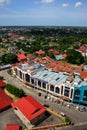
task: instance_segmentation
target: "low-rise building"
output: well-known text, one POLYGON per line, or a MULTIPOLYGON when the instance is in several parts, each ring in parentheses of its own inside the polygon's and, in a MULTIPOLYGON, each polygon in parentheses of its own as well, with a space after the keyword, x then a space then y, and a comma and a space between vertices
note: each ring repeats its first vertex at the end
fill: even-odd
MULTIPOLYGON (((16 74, 17 78, 18 78, 25 83, 30 84, 28 85, 34 88, 36 88, 52 95, 54 95, 61 98, 65 100, 74 102, 75 101, 74 98, 76 86, 78 88, 79 84, 81 89, 84 87, 82 86, 84 86, 87 86, 87 82, 85 82, 86 80, 84 82, 85 85, 84 85, 83 84, 83 80, 84 79, 80 78, 80 73, 82 69, 82 66, 75 67, 75 70, 74 67, 71 67, 71 70, 75 73, 71 74, 70 74, 66 72, 65 73, 66 68, 70 70, 70 68, 67 68, 65 64, 65 69, 63 65, 64 72, 56 71, 58 72, 56 72, 51 69, 47 69, 45 66, 35 62, 31 63, 28 63, 17 66, 16 66, 12 68, 14 73, 16 74), (79 72, 78 74, 76 70, 79 70, 79 72)), ((85 105, 87 101, 83 102, 85 105)), ((53 63, 54 67, 56 66, 53 63)), ((69 66, 68 63, 67 66, 69 66)), ((86 91, 86 87, 85 88, 86 91)), ((79 102, 78 100, 77 102, 79 102)))
POLYGON ((0 112, 10 107, 11 107, 12 100, 8 97, 2 89, 0 89, 0 112))
POLYGON ((6 128, 5 130, 22 130, 22 126, 21 128, 20 124, 8 124, 7 123, 6 128))
POLYGON ((40 122, 45 118, 46 114, 46 108, 36 100, 32 97, 31 96, 28 96, 24 97, 13 103, 12 102, 12 106, 14 110, 14 111, 16 114, 24 124, 27 128, 31 128, 35 126, 36 124, 40 122))

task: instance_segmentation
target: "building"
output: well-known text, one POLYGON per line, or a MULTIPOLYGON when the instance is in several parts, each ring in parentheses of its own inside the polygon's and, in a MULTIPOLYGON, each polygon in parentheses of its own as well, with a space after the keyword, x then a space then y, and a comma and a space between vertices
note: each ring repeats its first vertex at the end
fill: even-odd
MULTIPOLYGON (((65 100, 74 102, 74 96, 76 87, 78 88, 79 84, 81 89, 85 86, 87 85, 86 79, 85 77, 84 84, 86 85, 83 85, 83 80, 81 76, 80 78, 80 71, 81 73, 82 67, 83 66, 73 67, 68 64, 63 64, 61 67, 61 62, 57 62, 55 63, 60 63, 56 65, 54 63, 50 65, 52 68, 53 69, 49 68, 47 69, 45 66, 35 62, 31 62, 33 63, 28 63, 13 67, 13 71, 19 79, 28 85, 34 88, 36 88, 50 94, 61 98, 65 100), (56 71, 56 72, 53 70, 62 70, 60 71, 56 71), (77 69, 78 71, 79 73, 77 73, 77 69), (63 72, 61 71, 64 70, 63 72)), ((83 102, 85 105, 87 101, 83 102)), ((85 89, 83 90, 86 90, 86 86, 85 89)), ((79 102, 78 100, 77 102, 79 102)))
POLYGON ((13 68, 13 72, 16 74, 17 78, 18 78, 25 83, 29 84, 31 87, 36 88, 37 88, 46 92, 48 92, 52 94, 60 97, 62 93, 62 87, 61 87, 62 85, 66 80, 68 76, 67 74, 63 74, 62 72, 56 72, 46 69, 45 66, 41 65, 37 63, 26 63, 28 64, 23 64, 15 67, 13 68))
POLYGON ((6 128, 5 130, 22 130, 22 126, 21 128, 20 124, 8 124, 7 123, 6 128))
POLYGON ((80 76, 84 81, 87 81, 87 71, 81 71, 80 76))
POLYGON ((79 104, 83 104, 87 105, 87 82, 83 81, 79 78, 75 79, 74 80, 74 85, 73 83, 74 91, 72 101, 73 102, 75 102, 79 104))
POLYGON ((28 96, 24 97, 13 103, 12 102, 12 106, 14 110, 14 111, 21 120, 25 125, 27 128, 32 128, 33 127, 38 123, 42 121, 45 117, 46 108, 32 97, 31 96, 28 96))
POLYGON ((23 54, 17 54, 17 57, 18 61, 26 61, 27 59, 27 57, 23 54))
POLYGON ((6 95, 4 91, 0 89, 0 112, 10 107, 11 107, 11 103, 12 103, 11 99, 6 95))

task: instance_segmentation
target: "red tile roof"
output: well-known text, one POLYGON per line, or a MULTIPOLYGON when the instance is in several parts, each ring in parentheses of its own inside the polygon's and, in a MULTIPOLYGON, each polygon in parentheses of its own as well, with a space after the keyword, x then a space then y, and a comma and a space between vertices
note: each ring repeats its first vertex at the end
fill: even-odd
POLYGON ((45 54, 45 52, 41 50, 37 51, 36 50, 36 54, 40 55, 45 54))
POLYGON ((49 53, 50 52, 55 55, 57 55, 61 52, 59 50, 51 49, 49 49, 49 53))
POLYGON ((80 76, 80 77, 84 79, 85 78, 87 78, 87 72, 83 71, 81 71, 80 76))
POLYGON ((3 80, 0 80, 0 88, 3 87, 7 86, 6 85, 6 82, 5 84, 3 80))
POLYGON ((7 124, 6 126, 6 130, 19 130, 20 126, 20 124, 7 124))
POLYGON ((4 91, 0 89, 0 110, 6 109, 5 108, 10 106, 12 102, 10 98, 6 95, 4 91))
POLYGON ((67 54, 65 53, 61 55, 63 56, 62 57, 66 58, 67 56, 67 54))
POLYGON ((79 51, 86 51, 86 48, 85 47, 81 47, 80 46, 79 51))
POLYGON ((22 60, 27 58, 26 57, 24 54, 17 54, 18 60, 22 60))
POLYGON ((47 68, 50 68, 55 71, 67 72, 71 74, 75 72, 77 70, 82 71, 82 68, 84 67, 80 66, 73 66, 68 63, 64 63, 61 61, 53 61, 47 64, 46 65, 47 68))
POLYGON ((44 112, 45 112, 46 108, 32 97, 30 96, 26 96, 28 97, 24 97, 17 101, 18 102, 12 103, 13 108, 15 108, 15 107, 21 111, 25 117, 29 120, 31 120, 35 118, 44 112))

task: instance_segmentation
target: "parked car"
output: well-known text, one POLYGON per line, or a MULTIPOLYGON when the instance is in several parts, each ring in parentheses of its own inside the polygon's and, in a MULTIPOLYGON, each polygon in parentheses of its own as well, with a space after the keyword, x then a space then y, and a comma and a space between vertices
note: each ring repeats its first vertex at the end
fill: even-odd
POLYGON ((49 107, 49 104, 44 104, 45 107, 49 107))
POLYGON ((81 112, 85 112, 86 111, 86 107, 82 106, 84 107, 79 107, 79 111, 81 112))
POLYGON ((65 113, 64 112, 60 112, 60 115, 65 117, 65 113))

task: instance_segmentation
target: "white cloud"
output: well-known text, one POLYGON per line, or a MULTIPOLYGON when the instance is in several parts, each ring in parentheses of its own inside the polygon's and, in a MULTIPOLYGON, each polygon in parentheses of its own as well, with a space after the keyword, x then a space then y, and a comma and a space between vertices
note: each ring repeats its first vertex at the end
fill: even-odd
POLYGON ((75 4, 75 8, 76 7, 82 6, 82 2, 78 1, 80 2, 76 2, 75 4))
POLYGON ((56 0, 41 0, 41 3, 52 3, 56 0))
POLYGON ((11 0, 0 0, 0 6, 8 5, 10 1, 11 0))
POLYGON ((63 2, 62 7, 68 7, 70 5, 68 3, 64 3, 63 2))

